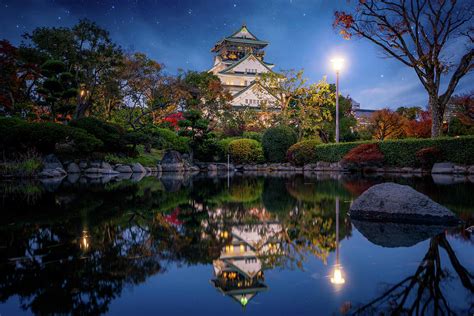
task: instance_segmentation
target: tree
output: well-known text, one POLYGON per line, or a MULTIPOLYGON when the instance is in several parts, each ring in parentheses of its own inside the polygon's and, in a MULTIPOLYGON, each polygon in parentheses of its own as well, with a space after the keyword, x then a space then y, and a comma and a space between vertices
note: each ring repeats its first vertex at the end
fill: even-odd
POLYGON ((382 141, 389 138, 398 138, 403 136, 403 119, 399 114, 388 109, 381 109, 383 110, 376 111, 372 114, 369 120, 370 123, 369 128, 371 131, 374 138, 382 141))
MULTIPOLYGON (((358 139, 359 135, 355 130, 357 126, 357 121, 354 116, 352 110, 352 103, 350 97, 345 97, 339 94, 339 121, 340 141, 345 142, 354 141, 358 139)), ((335 140, 335 120, 325 120, 322 128, 320 132, 320 136, 323 141, 327 143, 335 140)), ((331 117, 335 117, 336 114, 335 107, 332 103, 329 107, 331 113, 331 117)), ((331 91, 335 92, 335 84, 330 84, 331 91)))
POLYGON ((51 28, 43 27, 37 28, 30 34, 25 34, 24 38, 30 42, 23 45, 24 48, 34 49, 39 53, 45 55, 47 59, 57 60, 63 62, 66 66, 66 71, 75 74, 75 81, 81 89, 81 97, 78 99, 75 111, 75 118, 79 118, 85 116, 91 109, 93 105, 97 100, 99 87, 112 81, 117 77, 117 67, 122 59, 122 50, 112 41, 108 32, 100 27, 95 23, 84 18, 71 28, 59 27, 61 28, 51 28))
POLYGON ((464 124, 468 126, 474 126, 474 91, 470 91, 472 92, 454 96, 451 100, 451 102, 454 106, 454 113, 457 118, 464 124))
POLYGON ((196 110, 189 110, 183 113, 183 119, 179 121, 180 130, 179 133, 181 136, 185 136, 190 138, 189 144, 191 151, 191 160, 193 159, 193 155, 199 146, 203 143, 206 138, 208 130, 209 121, 202 117, 202 113, 196 110))
POLYGON ((401 106, 403 107, 398 107, 396 110, 397 113, 409 120, 416 120, 421 112, 422 112, 422 108, 417 106, 409 107, 405 107, 401 106))
POLYGON ((404 131, 407 137, 424 138, 429 138, 431 135, 431 125, 432 121, 430 111, 420 111, 414 119, 407 120, 409 119, 404 120, 404 131))
POLYGON ((178 80, 181 80, 182 86, 187 92, 187 96, 184 101, 187 109, 194 109, 200 111, 205 119, 209 121, 211 125, 216 126, 227 111, 231 110, 231 106, 229 102, 232 98, 231 94, 224 89, 219 78, 215 75, 206 71, 204 72, 189 71, 178 76, 178 80))
POLYGON ((30 50, 15 47, 6 40, 0 41, 0 105, 4 107, 7 112, 14 113, 18 112, 33 104, 32 99, 33 89, 40 76, 40 67, 38 66, 41 62, 37 55, 30 50))
POLYGON ((53 120, 59 119, 64 120, 68 115, 70 117, 74 109, 74 100, 77 95, 77 86, 74 80, 74 75, 66 71, 65 65, 62 61, 54 60, 49 60, 41 66, 41 72, 44 77, 39 86, 37 91, 41 97, 40 103, 39 104, 47 107, 53 120))
POLYGON ((432 118, 431 137, 439 137, 442 133, 442 126, 445 109, 461 78, 465 76, 472 68, 472 61, 474 54, 472 30, 474 30, 471 22, 474 3, 470 1, 433 1, 421 0, 413 1, 403 0, 399 1, 381 0, 359 0, 354 13, 336 12, 334 25, 346 39, 355 36, 366 39, 378 46, 389 57, 394 58, 406 66, 413 68, 428 94, 432 118), (462 53, 460 58, 455 62, 451 54, 447 52, 448 47, 456 44, 457 50, 462 53), (444 92, 440 92, 444 76, 449 78, 447 86, 444 92))
POLYGON ((324 78, 317 83, 309 84, 303 76, 303 70, 298 71, 286 71, 282 73, 275 73, 271 72, 263 74, 259 79, 263 86, 272 94, 277 97, 281 109, 280 116, 281 125, 290 125, 297 131, 298 139, 309 138, 313 136, 318 136, 323 127, 323 122, 332 120, 331 109, 335 103, 335 93, 331 89, 329 85, 324 78))

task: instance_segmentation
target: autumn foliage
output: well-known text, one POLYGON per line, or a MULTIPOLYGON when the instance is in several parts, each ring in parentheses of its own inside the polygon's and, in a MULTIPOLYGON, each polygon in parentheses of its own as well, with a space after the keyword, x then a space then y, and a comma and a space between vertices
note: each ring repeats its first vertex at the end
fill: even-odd
POLYGON ((404 136, 404 121, 403 117, 396 112, 392 111, 389 109, 382 109, 373 113, 369 120, 370 124, 369 128, 372 133, 373 137, 378 140, 381 140, 397 138, 404 136))
POLYGON ((381 165, 384 161, 384 156, 379 147, 377 143, 371 143, 367 144, 363 144, 359 145, 351 150, 345 155, 343 159, 343 163, 357 166, 372 165, 381 165))
POLYGON ((414 138, 429 138, 431 135, 431 126, 432 122, 431 115, 429 111, 423 111, 419 113, 418 118, 411 120, 405 120, 403 128, 406 136, 414 138))

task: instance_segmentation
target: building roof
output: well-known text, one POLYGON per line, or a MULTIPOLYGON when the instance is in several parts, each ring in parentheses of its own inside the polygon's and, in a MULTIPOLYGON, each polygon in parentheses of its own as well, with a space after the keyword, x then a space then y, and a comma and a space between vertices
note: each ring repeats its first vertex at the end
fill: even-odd
POLYGON ((218 73, 224 74, 236 67, 238 65, 252 56, 261 64, 268 70, 271 72, 273 72, 273 71, 269 66, 269 65, 258 58, 252 53, 250 53, 246 55, 238 61, 232 64, 223 70, 218 73))
POLYGON ((268 43, 268 42, 258 39, 254 34, 250 32, 245 24, 244 24, 238 30, 229 36, 222 39, 215 44, 213 49, 211 50, 213 51, 217 50, 218 46, 224 42, 224 41, 231 42, 247 44, 252 44, 259 45, 263 47, 269 44, 268 43))
POLYGON ((254 81, 245 88, 238 92, 234 95, 233 94, 233 99, 234 99, 242 94, 251 88, 256 85, 258 85, 268 93, 276 99, 278 100, 279 99, 264 86, 259 82, 258 81, 254 81))

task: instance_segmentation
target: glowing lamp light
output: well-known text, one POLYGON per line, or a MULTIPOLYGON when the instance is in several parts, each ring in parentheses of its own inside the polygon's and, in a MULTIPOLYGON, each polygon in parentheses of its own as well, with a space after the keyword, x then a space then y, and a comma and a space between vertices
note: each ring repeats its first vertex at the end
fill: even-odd
POLYGON ((87 231, 83 231, 83 234, 81 238, 80 247, 83 251, 87 251, 88 250, 90 245, 89 242, 89 238, 90 238, 87 231))
POLYGON ((340 285, 345 283, 345 279, 343 278, 342 271, 339 267, 334 268, 333 277, 330 278, 331 283, 333 284, 340 285))
POLYGON ((241 305, 245 307, 247 305, 248 301, 247 297, 243 296, 244 297, 241 297, 240 301, 241 305))
POLYGON ((344 63, 344 59, 340 58, 333 58, 335 59, 331 59, 331 61, 333 68, 336 72, 339 72, 343 67, 344 63))

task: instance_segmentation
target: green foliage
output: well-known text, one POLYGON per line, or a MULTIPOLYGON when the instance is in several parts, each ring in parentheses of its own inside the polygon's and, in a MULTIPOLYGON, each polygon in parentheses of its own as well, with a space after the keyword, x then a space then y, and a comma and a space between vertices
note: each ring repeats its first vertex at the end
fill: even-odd
POLYGON ((417 162, 421 167, 426 168, 432 168, 433 164, 440 161, 441 155, 441 151, 436 147, 428 147, 420 150, 415 153, 417 154, 415 154, 417 162))
POLYGON ((463 124, 463 123, 459 118, 455 117, 454 117, 449 121, 449 126, 447 132, 448 135, 453 136, 470 135, 474 135, 474 125, 469 125, 463 124))
POLYGON ((321 145, 321 139, 314 139, 302 141, 292 145, 287 152, 287 160, 291 163, 297 165, 302 165, 310 163, 314 163, 318 161, 316 161, 316 146, 321 145))
POLYGON ((145 152, 143 145, 137 146, 138 155, 135 157, 119 156, 115 154, 108 154, 103 158, 108 162, 114 164, 126 164, 139 163, 145 166, 153 167, 157 165, 158 161, 161 161, 164 153, 160 150, 155 149, 151 148, 150 152, 145 152))
POLYGON ((29 123, 15 119, 1 118, 0 123, 1 138, 0 145, 0 150, 24 152, 33 148, 42 153, 64 153, 73 154, 90 153, 103 146, 102 141, 82 129, 55 123, 50 122, 34 123, 29 123), (2 132, 8 129, 6 133, 2 132))
POLYGON ((183 119, 178 122, 180 128, 179 133, 180 136, 184 136, 189 138, 189 144, 191 151, 192 156, 207 138, 207 136, 209 121, 203 118, 201 112, 197 110, 187 110, 183 115, 183 119))
POLYGON ((264 161, 264 157, 262 147, 260 143, 255 140, 251 139, 238 139, 230 142, 228 150, 231 158, 232 162, 237 163, 259 163, 264 161))
POLYGON ((341 160, 350 150, 363 143, 368 143, 366 142, 349 142, 347 143, 335 143, 325 144, 317 146, 316 151, 316 155, 315 160, 318 161, 333 162, 337 162, 341 160))
MULTIPOLYGON (((412 139, 388 140, 378 143, 379 147, 385 158, 385 164, 389 166, 412 167, 417 166, 417 161, 416 154, 419 150, 430 147, 437 147, 441 152, 441 160, 462 164, 474 164, 474 136, 462 136, 464 137, 448 138, 426 139, 412 139)), ((352 149, 361 144, 374 143, 373 141, 357 142, 333 144, 327 144, 316 146, 316 161, 335 162, 339 161, 352 149)))
POLYGON ((189 151, 189 147, 188 145, 189 139, 183 136, 179 136, 176 132, 166 128, 161 128, 155 127, 149 130, 152 137, 152 141, 153 147, 163 150, 170 149, 175 150, 179 152, 184 153, 189 151))
POLYGON ((224 138, 218 141, 219 151, 221 156, 222 156, 225 160, 229 152, 229 144, 233 141, 238 139, 242 139, 242 137, 226 137, 228 138, 224 138))
POLYGON ((263 134, 258 132, 248 131, 244 132, 243 133, 243 138, 252 139, 253 139, 261 143, 262 142, 263 134))
POLYGON ((80 128, 95 136, 95 137, 103 142, 103 145, 100 151, 107 152, 126 152, 127 148, 126 146, 128 142, 126 138, 126 134, 124 130, 118 126, 107 123, 91 117, 86 117, 84 118, 78 119, 70 122, 70 126, 80 128))
POLYGON ((280 126, 267 129, 263 135, 262 142, 265 158, 270 162, 283 162, 286 157, 286 153, 289 147, 297 142, 297 136, 295 132, 290 128, 286 126, 280 126))
POLYGON ((30 177, 36 175, 40 170, 42 166, 42 162, 40 157, 34 150, 30 150, 25 153, 16 154, 16 157, 0 163, 0 175, 5 175, 23 177, 30 177))

